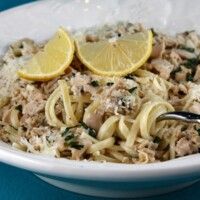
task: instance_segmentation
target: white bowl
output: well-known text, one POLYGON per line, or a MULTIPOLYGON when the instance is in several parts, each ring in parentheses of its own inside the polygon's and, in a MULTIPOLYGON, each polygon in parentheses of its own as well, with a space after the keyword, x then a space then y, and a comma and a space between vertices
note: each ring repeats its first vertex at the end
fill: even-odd
MULTIPOLYGON (((135 22, 141 22, 150 27, 152 26, 166 32, 174 33, 180 31, 195 29, 200 31, 199 12, 200 4, 198 0, 194 0, 192 5, 189 0, 177 0, 176 2, 172 0, 153 0, 149 1, 141 0, 112 0, 108 1, 104 0, 94 1, 84 0, 86 1, 47 0, 25 5, 0 13, 0 52, 2 53, 6 45, 15 40, 25 37, 29 37, 38 40, 42 40, 46 39, 54 33, 59 26, 64 26, 68 28, 75 29, 82 28, 104 23, 122 20, 127 20, 135 22)), ((13 149, 7 144, 0 142, 0 161, 21 168, 32 171, 45 181, 58 187, 75 192, 89 195, 107 197, 142 197, 165 193, 179 189, 189 185, 200 179, 200 158, 199 154, 189 156, 160 163, 141 165, 116 164, 112 163, 102 163, 82 161, 72 161, 65 159, 58 159, 45 156, 26 153, 13 149)))

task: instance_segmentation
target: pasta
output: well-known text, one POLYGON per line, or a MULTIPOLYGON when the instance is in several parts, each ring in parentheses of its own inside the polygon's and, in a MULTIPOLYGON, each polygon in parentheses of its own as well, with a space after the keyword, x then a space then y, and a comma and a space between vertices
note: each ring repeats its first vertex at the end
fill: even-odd
MULTIPOLYGON (((42 83, 37 83, 19 79, 12 81, 7 95, 1 94, 1 84, 0 88, 0 139, 21 150, 37 154, 43 154, 70 159, 122 163, 148 163, 164 161, 199 152, 200 144, 200 127, 195 124, 187 124, 180 122, 169 121, 157 122, 157 117, 166 112, 177 110, 182 110, 194 112, 200 114, 200 91, 199 87, 200 77, 200 60, 197 61, 200 50, 199 46, 200 36, 194 32, 182 33, 172 37, 154 31, 154 43, 152 55, 142 67, 135 72, 124 77, 103 77, 86 70, 76 56, 67 72, 53 80, 42 83), (193 54, 194 58, 187 58, 187 51, 193 54), (193 47, 187 47, 189 40, 193 47)), ((133 31, 139 31, 142 25, 122 23, 112 27, 111 31, 116 33, 123 28, 124 32, 133 31)), ((6 61, 0 72, 10 63, 9 55, 13 53, 11 48, 3 58, 6 61)), ((102 28, 100 35, 106 37, 107 32, 102 28)), ((34 48, 39 49, 38 45, 30 41, 27 45, 34 45, 34 48)), ((17 63, 19 58, 14 57, 17 63)))

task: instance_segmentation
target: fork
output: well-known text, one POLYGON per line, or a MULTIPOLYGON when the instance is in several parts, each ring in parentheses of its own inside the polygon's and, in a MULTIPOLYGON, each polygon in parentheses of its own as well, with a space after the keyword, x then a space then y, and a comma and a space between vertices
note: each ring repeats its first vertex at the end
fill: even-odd
POLYGON ((157 122, 165 120, 175 120, 191 123, 200 123, 200 115, 194 113, 182 111, 177 111, 173 112, 168 112, 160 115, 156 120, 157 122))

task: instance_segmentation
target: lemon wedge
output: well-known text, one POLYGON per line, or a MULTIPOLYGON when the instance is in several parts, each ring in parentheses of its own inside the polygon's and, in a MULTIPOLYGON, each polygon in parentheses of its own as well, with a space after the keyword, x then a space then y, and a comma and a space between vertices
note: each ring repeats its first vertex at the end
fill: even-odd
POLYGON ((153 38, 151 30, 145 30, 145 31, 132 34, 128 34, 118 38, 113 38, 96 42, 87 42, 77 39, 75 43, 77 50, 77 54, 82 63, 92 71, 100 75, 115 76, 122 76, 130 73, 136 70, 144 64, 149 57, 151 53, 152 49, 152 42, 153 38))
POLYGON ((22 78, 35 81, 44 81, 52 79, 64 73, 64 72, 69 66, 72 61, 75 49, 74 45, 74 41, 70 36, 63 28, 59 28, 55 35, 48 42, 44 47, 44 49, 40 51, 36 54, 23 66, 17 71, 18 75, 22 78))

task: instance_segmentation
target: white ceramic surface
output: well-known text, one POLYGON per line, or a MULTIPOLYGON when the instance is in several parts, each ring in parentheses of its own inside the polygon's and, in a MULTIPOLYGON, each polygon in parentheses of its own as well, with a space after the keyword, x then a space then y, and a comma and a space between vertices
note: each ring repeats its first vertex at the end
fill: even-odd
MULTIPOLYGON (((110 23, 121 20, 128 20, 134 22, 141 22, 150 27, 154 27, 167 32, 173 33, 181 31, 195 29, 200 31, 200 11, 200 2, 197 0, 189 1, 191 0, 152 0, 150 1, 142 0, 63 0, 46 0, 29 4, 0 13, 0 53, 2 53, 8 44, 13 41, 25 37, 29 37, 39 41, 49 38, 56 30, 59 26, 63 26, 73 30, 105 23, 110 23)), ((161 163, 142 165, 134 165, 90 162, 82 161, 71 161, 64 159, 57 159, 50 157, 25 153, 13 149, 8 145, 0 142, 0 161, 15 166, 32 171, 42 176, 45 181, 56 186, 73 191, 97 196, 122 197, 130 197, 147 196, 175 190, 192 183, 196 180, 200 178, 200 158, 199 154, 161 163)))

